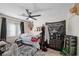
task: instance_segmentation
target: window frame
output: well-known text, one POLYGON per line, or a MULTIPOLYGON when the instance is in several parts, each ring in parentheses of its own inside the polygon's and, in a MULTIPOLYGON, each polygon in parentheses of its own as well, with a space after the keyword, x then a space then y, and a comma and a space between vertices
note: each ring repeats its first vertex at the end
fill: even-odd
POLYGON ((13 20, 7 20, 7 37, 15 37, 20 35, 21 31, 20 31, 20 22, 14 21, 13 20), (15 24, 15 26, 16 28, 15 28, 15 35, 11 36, 8 33, 11 33, 8 31, 8 25, 10 23, 11 24, 12 23, 12 24, 15 24), (19 30, 17 28, 19 28, 19 30), (19 27, 18 26, 19 26, 19 27), (18 31, 19 31, 19 32, 18 31), (19 33, 19 34, 18 34, 19 33))

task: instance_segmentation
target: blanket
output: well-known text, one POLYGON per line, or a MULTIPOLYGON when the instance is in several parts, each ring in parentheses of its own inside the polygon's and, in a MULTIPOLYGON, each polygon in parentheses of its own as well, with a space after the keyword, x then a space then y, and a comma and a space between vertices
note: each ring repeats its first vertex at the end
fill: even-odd
POLYGON ((25 45, 23 45, 19 47, 18 48, 17 44, 12 44, 10 48, 9 46, 9 50, 5 51, 2 55, 3 56, 44 56, 44 54, 38 53, 38 50, 34 47, 29 46, 25 45))

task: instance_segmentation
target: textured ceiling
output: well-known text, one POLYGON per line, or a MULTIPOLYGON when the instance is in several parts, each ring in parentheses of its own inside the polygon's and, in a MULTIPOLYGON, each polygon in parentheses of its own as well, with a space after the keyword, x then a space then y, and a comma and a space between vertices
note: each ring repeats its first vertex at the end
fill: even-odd
POLYGON ((28 9, 34 13, 45 12, 45 11, 49 11, 48 14, 49 12, 50 14, 50 9, 53 13, 55 9, 55 13, 56 11, 59 12, 66 11, 67 13, 67 8, 68 8, 73 4, 63 3, 0 3, 0 13, 2 13, 15 17, 22 19, 23 19, 25 18, 21 16, 22 13, 26 13, 25 9, 28 9))

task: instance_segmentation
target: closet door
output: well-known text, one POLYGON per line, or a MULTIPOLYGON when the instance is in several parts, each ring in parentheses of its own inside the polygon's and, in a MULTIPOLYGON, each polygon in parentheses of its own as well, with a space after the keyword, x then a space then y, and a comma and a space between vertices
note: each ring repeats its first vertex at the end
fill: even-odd
POLYGON ((62 21, 58 22, 46 23, 46 24, 48 27, 50 38, 49 43, 49 47, 57 50, 61 50, 64 44, 64 36, 66 32, 65 31, 65 21, 62 21))

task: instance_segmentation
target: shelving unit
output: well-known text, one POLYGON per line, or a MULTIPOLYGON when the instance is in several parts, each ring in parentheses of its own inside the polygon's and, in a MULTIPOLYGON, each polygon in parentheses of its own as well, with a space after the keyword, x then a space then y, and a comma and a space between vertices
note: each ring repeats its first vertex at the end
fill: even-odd
POLYGON ((46 23, 46 24, 48 27, 50 39, 49 42, 49 47, 56 50, 61 50, 64 44, 64 40, 65 32, 65 21, 60 21, 58 22, 46 23))
POLYGON ((77 55, 77 37, 76 36, 66 35, 64 41, 64 47, 63 52, 64 54, 69 56, 73 56, 77 55))

